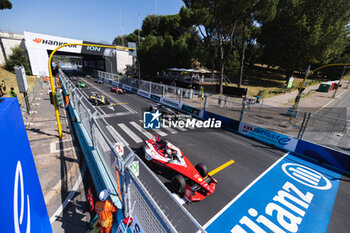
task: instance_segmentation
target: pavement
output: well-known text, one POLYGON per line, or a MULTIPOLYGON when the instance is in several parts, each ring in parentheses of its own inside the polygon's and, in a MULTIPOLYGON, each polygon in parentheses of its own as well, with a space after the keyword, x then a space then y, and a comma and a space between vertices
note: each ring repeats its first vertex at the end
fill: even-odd
POLYGON ((63 136, 62 140, 58 136, 58 130, 54 106, 50 104, 50 101, 48 93, 49 89, 49 84, 45 84, 40 92, 39 96, 36 100, 35 109, 32 109, 29 126, 27 124, 27 133, 35 162, 42 190, 53 230, 53 232, 85 232, 88 227, 90 221, 89 204, 86 200, 86 190, 92 183, 85 165, 83 163, 83 157, 80 151, 78 143, 74 140, 74 135, 69 126, 69 121, 64 108, 59 108, 59 113, 62 126, 63 136))

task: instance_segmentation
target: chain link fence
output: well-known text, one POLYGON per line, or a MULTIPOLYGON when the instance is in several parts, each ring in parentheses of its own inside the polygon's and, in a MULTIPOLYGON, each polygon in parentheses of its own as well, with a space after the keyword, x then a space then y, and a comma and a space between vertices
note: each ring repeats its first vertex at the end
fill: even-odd
MULTIPOLYGON (((120 168, 120 173, 126 166, 126 174, 122 176, 126 186, 124 190, 124 199, 128 203, 124 206, 126 212, 137 218, 145 232, 153 233, 164 232, 205 232, 193 217, 188 214, 187 210, 176 201, 166 187, 158 179, 153 173, 134 153, 124 142, 113 127, 107 123, 101 114, 93 108, 91 104, 66 76, 63 71, 60 70, 62 84, 70 95, 70 103, 75 108, 78 113, 78 121, 82 123, 93 144, 94 149, 98 151, 99 158, 103 165, 114 188, 114 191, 118 190, 116 172, 116 165, 120 168), (136 161, 139 165, 139 176, 132 175, 130 167, 136 161), (116 151, 116 144, 119 143, 124 146, 124 154, 121 158, 116 151)), ((133 87, 139 87, 138 80, 131 82, 126 79, 116 75, 105 73, 100 78, 106 81, 124 80, 124 82, 133 87)))
POLYGON ((329 147, 348 153, 350 152, 350 121, 345 119, 329 117, 321 115, 308 113, 305 117, 299 132, 298 138, 314 142, 315 143, 329 147))

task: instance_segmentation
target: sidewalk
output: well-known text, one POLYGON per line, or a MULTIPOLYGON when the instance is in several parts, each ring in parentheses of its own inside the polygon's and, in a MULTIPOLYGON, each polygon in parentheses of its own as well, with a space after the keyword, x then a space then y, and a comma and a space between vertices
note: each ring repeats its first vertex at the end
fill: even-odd
MULTIPOLYGON (((63 216, 56 211, 62 204, 68 195, 72 190, 77 177, 80 173, 80 164, 83 157, 79 155, 79 149, 75 147, 74 140, 69 128, 65 109, 60 107, 59 111, 63 134, 63 139, 59 139, 54 106, 50 104, 50 99, 48 94, 49 84, 45 84, 40 92, 39 97, 35 106, 36 109, 32 109, 29 125, 27 127, 27 133, 35 162, 38 174, 49 216, 52 223, 55 221, 55 217, 51 218, 54 213, 58 213, 59 216, 63 216)), ((59 218, 62 223, 61 228, 68 228, 60 230, 53 227, 53 232, 66 232, 73 227, 76 231, 81 232, 86 230, 90 220, 83 209, 80 211, 76 210, 79 215, 85 215, 81 220, 84 224, 80 222, 68 224, 73 224, 72 226, 65 225, 63 217, 59 218), (75 224, 81 226, 77 228, 75 224)), ((81 193, 81 201, 85 200, 85 193, 81 193)), ((69 214, 74 215, 74 213, 69 214)))

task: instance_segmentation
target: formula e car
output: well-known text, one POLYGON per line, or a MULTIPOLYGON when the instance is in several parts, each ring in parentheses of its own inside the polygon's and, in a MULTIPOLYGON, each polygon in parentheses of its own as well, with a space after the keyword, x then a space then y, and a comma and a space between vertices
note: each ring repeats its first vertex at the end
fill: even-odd
POLYGON ((99 84, 103 84, 104 83, 102 79, 97 79, 96 78, 95 83, 99 84))
POLYGON ((117 87, 111 88, 111 91, 116 93, 119 94, 123 94, 126 92, 122 91, 124 90, 120 88, 116 86, 117 87))
POLYGON ((86 84, 86 83, 80 81, 77 83, 77 87, 80 88, 84 88, 88 87, 86 84))
POLYGON ((158 105, 154 105, 150 106, 149 111, 159 111, 161 114, 162 118, 171 119, 176 119, 179 114, 178 112, 172 109, 161 104, 156 104, 158 105))
POLYGON ((156 138, 147 140, 143 148, 144 155, 146 160, 154 164, 168 169, 176 173, 171 180, 174 192, 182 196, 182 195, 190 201, 198 201, 202 200, 214 192, 216 187, 217 181, 208 174, 207 167, 201 163, 199 163, 194 167, 192 164, 179 148, 164 140, 160 140, 157 134, 156 138))
POLYGON ((110 105, 110 102, 104 95, 98 94, 94 95, 89 97, 89 101, 96 106, 101 105, 110 105))

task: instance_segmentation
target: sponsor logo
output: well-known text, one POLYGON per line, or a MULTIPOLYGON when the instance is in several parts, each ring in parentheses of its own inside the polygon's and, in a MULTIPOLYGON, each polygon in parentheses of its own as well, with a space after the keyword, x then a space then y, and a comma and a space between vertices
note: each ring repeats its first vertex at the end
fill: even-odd
POLYGON ((265 129, 252 126, 253 125, 244 124, 244 125, 242 128, 242 133, 249 134, 251 133, 259 137, 263 138, 268 141, 284 146, 288 145, 288 144, 291 140, 291 138, 287 137, 282 135, 265 129))
POLYGON ((143 96, 148 98, 149 97, 149 93, 141 90, 138 90, 138 94, 142 95, 143 96))
POLYGON ((331 182, 325 177, 320 173, 314 170, 302 165, 291 163, 287 163, 283 164, 282 169, 286 175, 302 184, 303 184, 310 187, 321 190, 327 190, 331 188, 332 186, 331 182))
MULTIPOLYGON (((232 233, 247 232, 243 229, 248 228, 254 232, 265 232, 266 227, 272 232, 298 232, 300 223, 301 224, 314 197, 314 193, 304 191, 293 184, 287 181, 272 199, 273 200, 264 207, 265 213, 259 214, 257 210, 253 208, 249 208, 248 211, 249 216, 244 216, 239 220, 239 224, 235 225, 231 230, 232 233)), ((282 168, 284 173, 294 180, 306 186, 321 190, 329 190, 332 186, 330 181, 320 173, 306 166, 294 163, 283 163, 282 168)))
POLYGON ((156 95, 151 94, 150 96, 150 100, 151 99, 155 101, 158 102, 160 101, 160 97, 156 95))
POLYGON ((168 128, 172 127, 175 128, 207 128, 205 129, 212 128, 221 128, 222 122, 213 118, 210 118, 204 121, 195 119, 193 118, 189 118, 185 120, 180 120, 174 121, 176 120, 163 121, 163 126, 161 127, 168 128))
POLYGON ((163 97, 162 102, 175 107, 178 107, 180 105, 178 103, 168 100, 164 98, 163 97))
POLYGON ((42 39, 40 38, 36 38, 32 40, 37 43, 41 43, 42 41, 42 39))
POLYGON ((182 109, 181 107, 182 110, 191 114, 196 115, 198 116, 200 112, 200 110, 194 108, 186 105, 182 105, 182 109))
MULTIPOLYGON (((13 205, 14 213, 14 223, 15 233, 21 233, 20 226, 23 222, 24 213, 25 209, 24 204, 25 204, 24 191, 24 182, 22 168, 20 160, 19 162, 18 160, 15 174, 14 193, 13 205), (19 208, 18 204, 19 200, 19 193, 20 195, 20 214, 17 212, 19 212, 19 208)), ((30 222, 31 224, 30 213, 30 202, 29 195, 26 196, 26 201, 27 205, 26 207, 27 211, 26 230, 25 232, 29 232, 31 231, 31 227, 30 222)))
POLYGON ((101 48, 100 47, 88 46, 86 48, 87 50, 100 52, 101 50, 101 48))
POLYGON ((159 113, 159 111, 154 112, 154 111, 152 112, 144 112, 143 122, 143 127, 146 129, 159 129, 161 125, 161 121, 160 119, 161 113, 159 113))
MULTIPOLYGON (((32 40, 38 44, 43 44, 47 45, 60 46, 65 44, 69 44, 66 42, 62 42, 58 41, 48 40, 40 38, 36 38, 32 40)), ((68 45, 68 47, 73 48, 77 48, 77 45, 68 45)))

